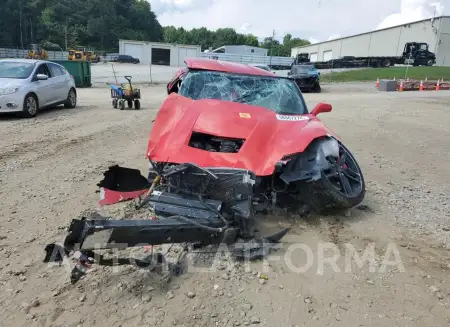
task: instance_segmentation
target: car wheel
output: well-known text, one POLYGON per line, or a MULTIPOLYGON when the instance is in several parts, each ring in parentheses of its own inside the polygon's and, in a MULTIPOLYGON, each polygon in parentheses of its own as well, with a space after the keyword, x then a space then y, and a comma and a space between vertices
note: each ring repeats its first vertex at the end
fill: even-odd
POLYGON ((66 101, 64 103, 64 107, 70 109, 75 108, 77 103, 77 96, 76 92, 74 88, 71 88, 69 91, 66 101))
POLYGON ((331 164, 331 168, 326 171, 321 171, 321 177, 318 181, 305 185, 306 189, 302 192, 306 201, 314 211, 325 214, 338 212, 342 210, 351 208, 359 204, 364 199, 365 193, 365 183, 363 175, 359 166, 356 160, 347 148, 341 143, 339 143, 340 158, 326 158, 331 164))
POLYGON ((37 97, 33 94, 27 94, 27 95, 24 100, 23 109, 23 116, 29 118, 35 117, 39 108, 38 101, 37 97))
POLYGON ((314 92, 317 93, 321 93, 321 87, 319 82, 317 82, 314 87, 314 92))
POLYGON ((140 108, 140 101, 138 100, 134 100, 134 106, 136 110, 139 110, 140 108))

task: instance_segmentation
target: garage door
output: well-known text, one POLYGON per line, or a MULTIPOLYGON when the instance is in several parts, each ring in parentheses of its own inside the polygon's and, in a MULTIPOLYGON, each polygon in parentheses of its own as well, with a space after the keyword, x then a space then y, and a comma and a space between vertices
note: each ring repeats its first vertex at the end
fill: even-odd
POLYGON ((152 58, 151 60, 152 64, 157 65, 163 65, 170 66, 170 49, 162 48, 152 48, 152 58))
POLYGON ((143 45, 141 44, 139 44, 125 43, 124 48, 124 54, 127 55, 137 58, 141 61, 143 56, 143 45))
POLYGON ((310 56, 310 62, 317 62, 317 53, 311 53, 310 56))
POLYGON ((193 58, 197 57, 197 49, 195 48, 179 47, 178 50, 178 67, 184 67, 184 60, 187 58, 193 58))
POLYGON ((332 60, 333 56, 332 58, 332 51, 324 51, 323 54, 323 61, 327 61, 332 60))

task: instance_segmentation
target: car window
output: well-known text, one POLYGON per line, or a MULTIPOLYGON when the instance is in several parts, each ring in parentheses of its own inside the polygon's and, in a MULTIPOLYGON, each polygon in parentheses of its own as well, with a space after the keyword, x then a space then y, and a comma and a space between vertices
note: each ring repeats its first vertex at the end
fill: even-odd
POLYGON ((194 100, 211 99, 236 102, 263 107, 280 114, 306 114, 307 110, 302 96, 294 81, 287 78, 237 74, 213 71, 197 70, 190 70, 184 79, 180 87, 179 94, 194 100))
POLYGON ((42 74, 47 75, 50 79, 52 76, 52 75, 49 70, 46 64, 41 64, 38 68, 36 72, 36 76, 38 74, 42 74))
POLYGON ((52 74, 54 77, 63 75, 63 74, 59 66, 55 64, 50 63, 50 64, 47 65, 50 67, 52 74))
POLYGON ((28 78, 32 73, 35 67, 34 63, 13 62, 11 61, 0 61, 0 78, 23 79, 28 78))

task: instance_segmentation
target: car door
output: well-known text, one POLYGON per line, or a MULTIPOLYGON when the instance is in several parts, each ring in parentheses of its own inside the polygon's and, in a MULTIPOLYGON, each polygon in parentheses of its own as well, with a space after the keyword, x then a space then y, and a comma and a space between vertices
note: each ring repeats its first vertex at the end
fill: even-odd
POLYGON ((51 77, 52 75, 49 69, 45 63, 40 63, 37 68, 33 79, 33 83, 35 83, 35 92, 38 98, 40 108, 41 107, 46 106, 51 103, 52 93, 52 84, 51 77), (45 80, 37 80, 37 74, 45 75, 49 78, 45 80))
POLYGON ((51 77, 53 93, 50 100, 51 103, 59 102, 63 101, 67 98, 68 94, 68 82, 64 76, 62 71, 58 65, 53 63, 48 63, 47 65, 50 69, 53 77, 51 77))

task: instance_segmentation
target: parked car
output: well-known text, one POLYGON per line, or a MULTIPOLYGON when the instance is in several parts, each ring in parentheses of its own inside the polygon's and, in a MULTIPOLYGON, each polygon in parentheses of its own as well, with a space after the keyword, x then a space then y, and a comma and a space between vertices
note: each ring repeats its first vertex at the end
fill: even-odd
POLYGON ((124 63, 131 63, 136 64, 140 63, 140 60, 131 56, 127 55, 120 55, 116 57, 111 61, 115 62, 124 63))
POLYGON ((65 108, 72 108, 76 107, 77 101, 77 92, 74 79, 63 66, 52 62, 30 59, 2 59, 0 62, 0 113, 5 113, 16 112, 21 114, 26 117, 34 117, 42 109, 48 107, 52 107, 63 104, 65 108))
POLYGON ((312 92, 321 93, 320 78, 320 73, 314 65, 299 64, 301 65, 293 65, 288 73, 288 77, 294 80, 302 92, 308 91, 312 92))

